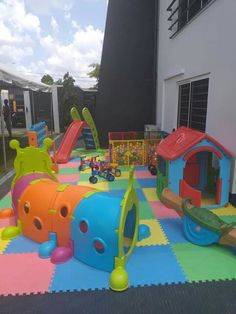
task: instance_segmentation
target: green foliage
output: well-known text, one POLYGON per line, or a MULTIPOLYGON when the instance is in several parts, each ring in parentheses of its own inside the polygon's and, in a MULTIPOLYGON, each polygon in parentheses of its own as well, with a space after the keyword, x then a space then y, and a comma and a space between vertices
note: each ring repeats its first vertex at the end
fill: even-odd
POLYGON ((64 75, 62 83, 63 86, 62 91, 62 115, 61 123, 62 127, 65 127, 69 125, 71 121, 70 113, 70 109, 73 107, 75 98, 76 98, 76 94, 75 85, 74 86, 75 81, 72 76, 69 75, 69 72, 68 72, 64 75))
POLYGON ((63 85, 63 81, 60 77, 58 80, 54 82, 56 85, 63 85))
POLYGON ((88 66, 93 69, 91 70, 93 71, 91 71, 88 73, 87 73, 90 78, 95 78, 97 81, 96 85, 93 87, 97 88, 98 86, 99 81, 100 69, 100 64, 98 63, 93 63, 88 66))
POLYGON ((41 82, 48 85, 52 85, 54 83, 54 79, 48 74, 47 74, 43 76, 41 80, 41 82))

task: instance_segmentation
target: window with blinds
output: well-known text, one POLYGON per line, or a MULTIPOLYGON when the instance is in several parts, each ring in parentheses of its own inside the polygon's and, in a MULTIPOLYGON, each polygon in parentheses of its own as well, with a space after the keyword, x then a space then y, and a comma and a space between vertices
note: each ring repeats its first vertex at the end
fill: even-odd
POLYGON ((208 94, 209 78, 204 79, 184 84, 179 86, 179 94, 178 115, 178 119, 177 123, 178 127, 182 126, 186 126, 198 130, 205 131, 206 126, 207 108, 208 94))

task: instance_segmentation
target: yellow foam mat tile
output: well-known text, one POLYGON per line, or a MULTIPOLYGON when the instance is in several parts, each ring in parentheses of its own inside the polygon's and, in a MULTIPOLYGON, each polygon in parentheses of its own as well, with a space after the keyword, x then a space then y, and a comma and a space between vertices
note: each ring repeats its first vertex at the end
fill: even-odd
POLYGON ((93 184, 89 182, 80 182, 76 185, 81 186, 87 186, 98 190, 105 191, 109 191, 109 187, 107 182, 99 182, 95 184, 93 184))
POLYGON ((153 219, 150 219, 146 220, 140 220, 140 224, 144 224, 148 226, 150 229, 151 236, 138 242, 137 242, 136 246, 143 246, 160 245, 164 245, 169 243, 169 242, 161 226, 157 220, 153 219))
POLYGON ((85 170, 80 171, 81 174, 85 173, 86 174, 90 174, 91 173, 91 169, 90 168, 86 168, 85 170))
POLYGON ((129 177, 129 171, 122 171, 121 169, 121 176, 120 177, 116 177, 115 175, 115 180, 124 179, 128 179, 129 177))
POLYGON ((225 216, 236 215, 236 208, 231 205, 227 206, 229 207, 217 208, 212 210, 212 212, 219 216, 225 216))
POLYGON ((156 192, 156 188, 144 188, 142 189, 144 194, 148 201, 158 201, 159 199, 156 192))
POLYGON ((1 236, 2 232, 4 229, 5 228, 0 228, 0 254, 4 254, 3 253, 11 241, 9 240, 1 240, 1 236))

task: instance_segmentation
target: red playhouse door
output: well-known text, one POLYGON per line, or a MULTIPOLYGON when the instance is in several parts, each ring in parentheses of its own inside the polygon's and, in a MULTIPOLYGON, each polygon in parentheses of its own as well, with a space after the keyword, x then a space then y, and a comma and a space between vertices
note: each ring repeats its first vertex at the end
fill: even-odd
POLYGON ((221 202, 222 186, 222 179, 220 178, 218 178, 216 184, 216 204, 220 204, 221 202))
POLYGON ((193 202, 193 203, 196 207, 200 207, 201 205, 201 191, 195 189, 190 186, 185 180, 181 180, 180 183, 180 197, 183 198, 191 198, 193 202))
POLYGON ((200 185, 200 181, 199 183, 200 177, 200 166, 197 160, 197 159, 196 155, 193 155, 193 156, 189 158, 184 169, 183 178, 191 187, 196 187, 200 185))

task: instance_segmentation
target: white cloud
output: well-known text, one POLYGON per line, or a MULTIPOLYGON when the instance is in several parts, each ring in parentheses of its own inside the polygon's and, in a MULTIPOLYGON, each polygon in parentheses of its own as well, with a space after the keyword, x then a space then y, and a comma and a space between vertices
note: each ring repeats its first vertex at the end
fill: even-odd
POLYGON ((7 22, 12 29, 14 29, 15 34, 16 33, 23 33, 24 31, 35 32, 38 34, 40 33, 40 21, 38 17, 39 16, 34 15, 31 13, 26 13, 25 4, 23 0, 3 0, 0 4, 0 20, 3 21, 7 21, 7 22))
POLYGON ((59 30, 59 26, 55 18, 53 17, 51 17, 51 22, 50 23, 54 34, 57 34, 59 30))
POLYGON ((36 6, 40 4, 49 10, 61 6, 61 10, 64 12, 64 16, 70 16, 70 7, 74 1, 58 0, 45 0, 41 1, 27 0, 0 0, 0 58, 1 62, 11 66, 13 63, 15 68, 25 74, 32 76, 30 72, 34 73, 39 80, 45 73, 49 73, 56 79, 63 76, 68 70, 75 79, 77 83, 84 87, 94 85, 94 81, 87 77, 87 73, 90 71, 89 64, 96 62, 100 62, 103 38, 104 35, 102 31, 93 27, 92 25, 82 28, 77 21, 71 21, 71 27, 67 32, 72 32, 72 40, 65 42, 59 41, 58 36, 54 36, 58 33, 59 24, 54 15, 49 20, 51 26, 45 35, 42 31, 40 23, 40 17, 27 10, 25 4, 26 2, 36 6), (37 55, 37 60, 33 57, 37 55))
POLYGON ((4 0, 0 2, 0 59, 2 63, 11 64, 15 64, 20 62, 33 54, 33 44, 32 35, 36 35, 37 38, 40 34, 40 22, 38 17, 30 13, 27 13, 25 7, 23 0, 4 0))
POLYGON ((65 11, 65 14, 64 15, 66 19, 71 19, 71 13, 69 11, 65 11))
POLYGON ((88 83, 84 83, 84 79, 79 81, 78 77, 84 78, 91 69, 89 68, 89 64, 96 62, 100 62, 103 38, 104 34, 98 29, 96 29, 90 25, 85 28, 86 29, 80 28, 74 34, 72 42, 66 45, 61 43, 57 41, 53 37, 49 35, 42 38, 40 42, 47 56, 48 56, 45 61, 45 68, 52 73, 65 73, 68 71, 77 78, 77 82, 82 85, 84 84, 88 87, 88 83))
POLYGON ((74 4, 75 0, 44 0, 38 1, 40 0, 25 0, 26 2, 29 6, 33 13, 34 12, 36 14, 50 14, 51 11, 55 9, 67 11, 70 11, 72 8, 74 4))

